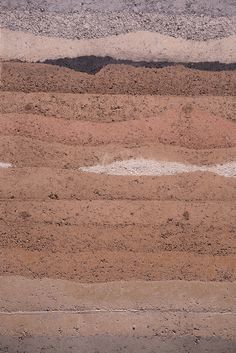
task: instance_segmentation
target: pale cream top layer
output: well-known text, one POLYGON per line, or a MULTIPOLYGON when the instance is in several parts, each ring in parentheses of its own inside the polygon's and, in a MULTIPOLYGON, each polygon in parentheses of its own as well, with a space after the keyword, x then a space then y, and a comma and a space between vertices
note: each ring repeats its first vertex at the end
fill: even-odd
POLYGON ((204 41, 198 41, 186 40, 182 38, 176 38, 156 33, 142 31, 112 36, 104 38, 83 40, 67 39, 52 37, 36 36, 32 34, 19 31, 13 31, 6 29, 1 29, 0 60, 18 60, 34 62, 67 57, 71 58, 74 57, 95 55, 96 56, 110 56, 116 59, 126 59, 136 61, 161 61, 184 62, 211 62, 218 61, 222 63, 232 63, 236 62, 236 35, 221 39, 204 41))

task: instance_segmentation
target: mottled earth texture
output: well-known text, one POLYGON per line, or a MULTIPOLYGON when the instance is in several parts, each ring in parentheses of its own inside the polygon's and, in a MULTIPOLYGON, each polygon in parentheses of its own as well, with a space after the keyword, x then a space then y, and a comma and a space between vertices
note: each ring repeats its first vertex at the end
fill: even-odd
POLYGON ((236 108, 236 5, 230 0, 119 1, 113 0, 28 1, 2 0, 0 4, 0 48, 1 70, 0 103, 0 353, 234 353, 236 349, 236 108))

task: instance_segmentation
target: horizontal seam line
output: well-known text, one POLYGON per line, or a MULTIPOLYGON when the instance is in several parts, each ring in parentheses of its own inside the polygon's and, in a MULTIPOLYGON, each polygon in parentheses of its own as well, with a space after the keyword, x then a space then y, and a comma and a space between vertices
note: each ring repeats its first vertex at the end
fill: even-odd
POLYGON ((91 310, 53 310, 31 311, 2 311, 1 310, 0 315, 29 315, 52 314, 82 314, 105 313, 140 313, 151 312, 156 313, 154 312, 167 313, 183 313, 204 314, 222 314, 227 315, 236 314, 236 312, 234 311, 198 311, 175 309, 171 310, 165 309, 167 310, 157 309, 110 309, 112 310, 106 309, 93 309, 91 310))

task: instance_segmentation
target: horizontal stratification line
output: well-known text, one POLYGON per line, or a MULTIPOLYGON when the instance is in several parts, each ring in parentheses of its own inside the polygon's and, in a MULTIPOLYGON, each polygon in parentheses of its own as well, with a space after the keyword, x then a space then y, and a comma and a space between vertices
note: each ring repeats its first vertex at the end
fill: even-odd
POLYGON ((73 198, 69 199, 64 198, 54 199, 47 198, 43 199, 17 199, 7 198, 5 199, 0 199, 0 202, 14 203, 15 202, 19 203, 24 202, 31 202, 38 203, 42 202, 47 203, 60 203, 61 201, 72 202, 76 202, 80 203, 83 202, 91 202, 89 201, 98 202, 104 202, 109 201, 109 203, 112 202, 127 201, 136 203, 140 202, 144 202, 146 203, 150 202, 167 203, 185 203, 200 204, 204 203, 217 204, 217 203, 228 204, 233 203, 231 204, 236 204, 236 200, 184 200, 180 199, 176 200, 170 199, 162 200, 156 199, 132 199, 120 198, 111 199, 113 198, 97 199, 91 200, 91 198, 85 199, 81 199, 73 198))
POLYGON ((229 71, 236 70, 236 63, 229 63, 229 64, 217 62, 191 62, 187 63, 181 62, 172 62, 164 61, 156 62, 124 60, 119 59, 115 59, 109 56, 102 57, 96 56, 80 56, 82 57, 72 58, 48 59, 42 62, 48 64, 60 66, 64 67, 78 71, 85 72, 89 74, 94 74, 98 73, 101 69, 108 65, 119 65, 123 64, 135 67, 149 68, 153 68, 158 69, 167 67, 172 66, 183 65, 184 67, 194 69, 206 71, 229 71))
POLYGON ((176 201, 188 203, 198 202, 201 203, 212 201, 221 202, 221 203, 226 202, 234 202, 234 200, 227 200, 223 199, 211 200, 207 199, 203 200, 196 199, 186 199, 182 198, 177 199, 171 198, 173 199, 153 198, 148 198, 144 196, 143 197, 135 198, 118 197, 114 196, 113 198, 109 197, 91 198, 92 197, 83 198, 79 197, 71 198, 63 198, 59 197, 59 198, 54 200, 49 197, 45 198, 10 198, 12 197, 6 198, 0 198, 0 203, 3 202, 15 202, 13 201, 22 202, 47 202, 56 201, 54 202, 61 201, 86 201, 84 202, 91 201, 96 201, 100 200, 105 201, 122 201, 135 202, 139 201, 141 202, 145 201, 171 202, 176 201))
POLYGON ((44 314, 42 315, 55 314, 92 314, 96 313, 100 314, 113 313, 134 313, 149 312, 172 313, 183 313, 206 314, 215 314, 232 315, 236 314, 236 311, 219 311, 197 310, 174 309, 172 309, 144 308, 146 309, 102 309, 80 310, 53 310, 31 311, 0 311, 0 315, 39 315, 44 314))

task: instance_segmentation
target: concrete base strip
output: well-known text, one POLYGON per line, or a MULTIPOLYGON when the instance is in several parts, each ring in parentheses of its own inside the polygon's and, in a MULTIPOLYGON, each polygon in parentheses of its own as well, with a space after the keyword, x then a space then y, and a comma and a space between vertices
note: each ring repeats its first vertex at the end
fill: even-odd
POLYGON ((196 335, 202 337, 218 336, 229 339, 235 339, 236 315, 232 314, 186 313, 136 312, 138 313, 122 312, 112 313, 108 312, 106 313, 91 313, 87 315, 82 314, 52 313, 46 316, 43 314, 32 315, 28 314, 23 315, 19 314, 13 316, 11 315, 0 314, 0 335, 13 336, 25 335, 42 336, 52 335, 53 336, 75 336, 79 334, 83 336, 106 335, 145 336, 149 337, 156 336, 172 336, 174 331, 177 336, 196 335))
POLYGON ((17 314, 24 312, 40 313, 45 312, 66 312, 71 313, 71 311, 78 313, 93 312, 103 313, 112 312, 130 312, 143 311, 194 312, 198 313, 207 312, 233 312, 236 307, 236 282, 213 282, 187 281, 174 280, 170 281, 138 281, 99 283, 94 283, 86 284, 67 280, 43 279, 30 279, 19 276, 2 276, 0 279, 0 312, 11 312, 17 314))

